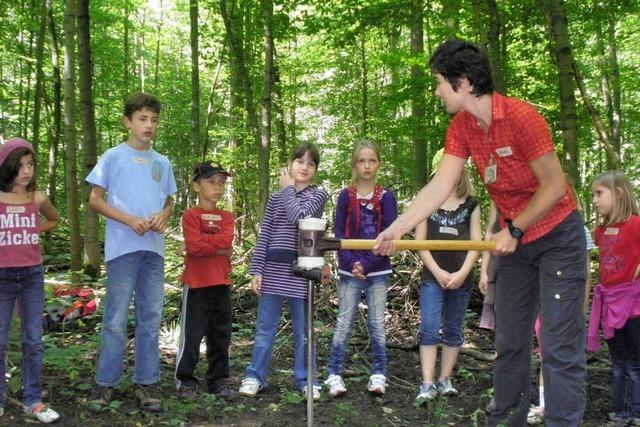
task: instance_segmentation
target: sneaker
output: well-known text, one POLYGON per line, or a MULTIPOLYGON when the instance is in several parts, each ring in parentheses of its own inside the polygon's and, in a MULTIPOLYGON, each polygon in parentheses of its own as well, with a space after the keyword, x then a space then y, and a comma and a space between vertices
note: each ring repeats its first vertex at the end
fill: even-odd
POLYGON ((240 395, 250 397, 256 397, 254 396, 264 388, 257 379, 248 377, 248 378, 243 379, 239 392, 240 395))
POLYGON ((529 410, 527 418, 527 423, 530 425, 536 425, 541 424, 544 420, 544 408, 539 406, 532 406, 529 410))
POLYGON ((41 402, 37 402, 28 406, 23 406, 24 411, 28 414, 35 416, 40 422, 46 424, 51 423, 59 419, 59 414, 55 411, 41 402))
POLYGON ((136 384, 134 392, 136 403, 139 409, 151 412, 161 412, 162 408, 161 391, 159 387, 157 384, 144 385, 136 384))
POLYGON ((431 383, 422 383, 419 388, 419 390, 415 400, 418 403, 423 403, 429 400, 433 400, 438 394, 438 391, 436 385, 431 383))
POLYGON ((181 399, 189 400, 193 400, 197 398, 197 390, 195 387, 187 386, 181 386, 178 390, 178 394, 181 399))
POLYGON ((4 414, 4 406, 0 406, 0 416, 1 418, 4 414))
POLYGON ((89 409, 94 412, 98 413, 108 407, 112 400, 114 395, 114 388, 105 386, 95 385, 92 390, 91 394, 87 400, 87 404, 89 409))
POLYGON ((368 391, 378 396, 384 395, 386 390, 386 377, 381 374, 374 374, 370 376, 370 378, 367 387, 368 391))
POLYGON ((347 391, 344 383, 340 375, 331 374, 324 383, 329 387, 329 393, 332 397, 336 397, 344 395, 347 391))
POLYGON ((221 398, 226 401, 231 401, 235 399, 236 398, 236 394, 227 384, 223 384, 213 389, 209 389, 210 393, 220 397, 221 398))
MULTIPOLYGON (((319 400, 321 396, 320 392, 322 388, 318 385, 313 385, 313 400, 315 401, 319 400)), ((301 390, 302 393, 306 398, 307 394, 307 385, 305 385, 301 390)))
POLYGON ((447 378, 443 380, 439 380, 436 385, 437 390, 440 395, 446 396, 450 396, 457 395, 458 393, 457 389, 455 389, 452 385, 450 378, 447 378))

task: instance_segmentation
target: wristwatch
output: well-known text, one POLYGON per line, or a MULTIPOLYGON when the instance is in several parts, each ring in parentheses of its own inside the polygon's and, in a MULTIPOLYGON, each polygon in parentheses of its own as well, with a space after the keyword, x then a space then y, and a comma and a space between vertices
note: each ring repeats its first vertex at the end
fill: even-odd
POLYGON ((518 240, 519 240, 524 236, 525 232, 521 229, 513 225, 512 219, 505 219, 505 223, 507 223, 508 229, 512 237, 518 240))

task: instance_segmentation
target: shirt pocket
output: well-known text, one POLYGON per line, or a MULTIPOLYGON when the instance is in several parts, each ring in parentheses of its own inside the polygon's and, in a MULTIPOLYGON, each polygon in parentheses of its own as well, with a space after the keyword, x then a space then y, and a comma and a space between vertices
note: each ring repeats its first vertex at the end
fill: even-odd
POLYGON ((586 278, 586 268, 584 263, 567 264, 560 261, 552 261, 540 266, 540 281, 541 285, 540 294, 541 305, 540 314, 543 325, 547 325, 546 330, 552 335, 562 335, 568 337, 575 333, 584 324, 584 316, 582 308, 586 278))

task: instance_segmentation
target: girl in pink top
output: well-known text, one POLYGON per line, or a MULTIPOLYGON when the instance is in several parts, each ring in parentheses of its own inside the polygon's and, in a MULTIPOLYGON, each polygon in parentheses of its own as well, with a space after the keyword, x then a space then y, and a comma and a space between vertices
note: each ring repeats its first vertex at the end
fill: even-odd
MULTIPOLYGON (((599 264, 600 284, 596 287, 595 294, 602 295, 601 307, 596 307, 596 297, 591 312, 595 313, 601 308, 603 313, 627 313, 626 318, 617 324, 612 337, 605 336, 612 361, 611 406, 610 417, 614 423, 629 423, 633 425, 640 425, 640 319, 628 308, 621 307, 620 298, 608 298, 607 294, 613 295, 616 288, 623 289, 628 286, 628 295, 624 306, 629 306, 634 299, 632 306, 640 304, 635 291, 640 284, 640 220, 637 202, 631 185, 626 177, 619 171, 614 170, 603 173, 596 177, 592 185, 593 202, 599 221, 594 231, 596 245, 599 247, 599 264)), ((606 320, 604 316, 597 317, 592 314, 590 322, 600 322, 606 320)))
POLYGON ((44 300, 44 278, 39 243, 39 235, 56 227, 59 218, 58 214, 45 194, 35 190, 35 158, 32 146, 27 142, 18 138, 12 138, 0 147, 0 418, 4 413, 7 398, 6 376, 6 353, 11 327, 12 314, 17 301, 21 315, 23 402, 23 409, 43 423, 49 423, 59 419, 59 414, 42 403, 42 375, 43 365, 42 320, 44 300), (45 221, 40 220, 41 215, 45 221))

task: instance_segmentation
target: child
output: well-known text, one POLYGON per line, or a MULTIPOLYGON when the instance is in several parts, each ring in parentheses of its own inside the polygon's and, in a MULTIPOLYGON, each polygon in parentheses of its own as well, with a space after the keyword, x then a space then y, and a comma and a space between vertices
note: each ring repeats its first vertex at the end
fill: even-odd
MULTIPOLYGON (((292 275, 292 263, 297 259, 298 235, 298 220, 307 217, 321 217, 328 194, 324 190, 311 185, 316 174, 320 158, 317 147, 310 143, 302 143, 295 148, 290 157, 289 169, 282 168, 280 176, 281 191, 273 194, 269 198, 250 268, 252 290, 259 296, 258 315, 251 361, 245 372, 245 377, 239 390, 240 395, 252 397, 267 386, 267 378, 271 360, 273 345, 284 300, 288 303, 294 338, 294 376, 297 387, 306 395, 307 375, 315 375, 307 372, 306 349, 307 310, 312 308, 307 307, 307 280, 292 275)), ((314 399, 320 399, 320 387, 314 384, 313 391, 314 399)))
POLYGON ((592 185, 593 202, 599 221, 594 231, 595 241, 599 249, 599 264, 600 284, 595 287, 589 322, 588 343, 588 350, 593 351, 598 350, 597 329, 602 327, 612 360, 611 411, 609 415, 612 425, 640 425, 640 280, 640 220, 638 207, 634 191, 626 177, 619 171, 612 170, 598 175, 592 185))
POLYGON ((163 304, 164 266, 164 230, 172 212, 172 194, 177 191, 171 164, 166 157, 156 152, 151 146, 158 127, 161 104, 154 96, 137 92, 125 102, 123 123, 129 130, 128 141, 106 151, 86 179, 92 187, 88 202, 91 208, 106 217, 105 256, 107 275, 106 295, 103 313, 101 344, 94 389, 89 400, 89 408, 97 412, 109 405, 115 388, 119 384, 123 371, 123 360, 126 347, 127 317, 130 302, 134 294, 136 322, 135 366, 133 378, 136 402, 141 409, 153 412, 161 411, 160 394, 156 384, 160 380, 158 335, 163 304))
MULTIPOLYGON (((341 376, 346 348, 351 332, 352 325, 362 293, 366 295, 368 327, 371 343, 372 361, 371 374, 367 387, 370 392, 380 396, 385 393, 387 361, 385 327, 385 316, 388 276, 392 271, 389 256, 375 256, 369 251, 343 250, 338 251, 340 280, 338 289, 339 311, 330 351, 327 384, 330 396, 340 396, 347 392, 341 376)), ((397 203, 393 193, 376 183, 376 175, 381 163, 379 149, 373 142, 365 140, 358 143, 352 155, 352 176, 351 185, 340 192, 337 203, 335 227, 335 237, 342 239, 373 239, 397 218, 397 203)))
POLYGON ((56 227, 59 219, 58 213, 46 195, 36 190, 36 164, 34 152, 30 143, 18 138, 8 139, 0 148, 0 418, 3 414, 6 403, 6 355, 15 303, 18 302, 21 316, 23 409, 43 423, 51 423, 59 418, 59 414, 42 403, 42 378, 43 364, 42 321, 44 302, 44 278, 38 234, 50 231, 56 227), (44 221, 40 222, 40 215, 44 216, 44 221))
MULTIPOLYGON (((441 252, 420 251, 420 256, 424 264, 420 293, 421 321, 419 336, 422 381, 416 399, 417 404, 433 399, 438 395, 454 395, 458 392, 453 386, 450 378, 457 359, 459 349, 463 342, 462 326, 473 283, 472 269, 479 255, 478 251, 460 252, 441 252), (437 345, 441 341, 442 348, 440 375, 436 384, 434 381, 435 367, 437 356, 437 345)), ((416 227, 416 239, 455 240, 479 240, 481 236, 480 213, 466 169, 464 169, 455 190, 451 193, 440 208, 427 219, 416 227)), ((443 150, 440 150, 433 159, 433 170, 437 169, 443 150)))
POLYGON ((230 259, 234 229, 234 219, 231 212, 217 208, 217 203, 224 194, 226 182, 229 173, 220 167, 209 162, 199 163, 195 169, 191 186, 198 196, 197 206, 189 209, 183 214, 182 223, 186 249, 185 268, 181 278, 184 284, 181 320, 180 344, 176 364, 175 378, 180 397, 190 399, 196 398, 198 379, 193 375, 199 356, 199 349, 203 336, 206 337, 208 369, 205 377, 209 392, 218 395, 226 400, 231 400, 234 396, 227 383, 229 375, 229 357, 228 350, 232 329, 232 318, 230 288, 231 263, 230 259))

